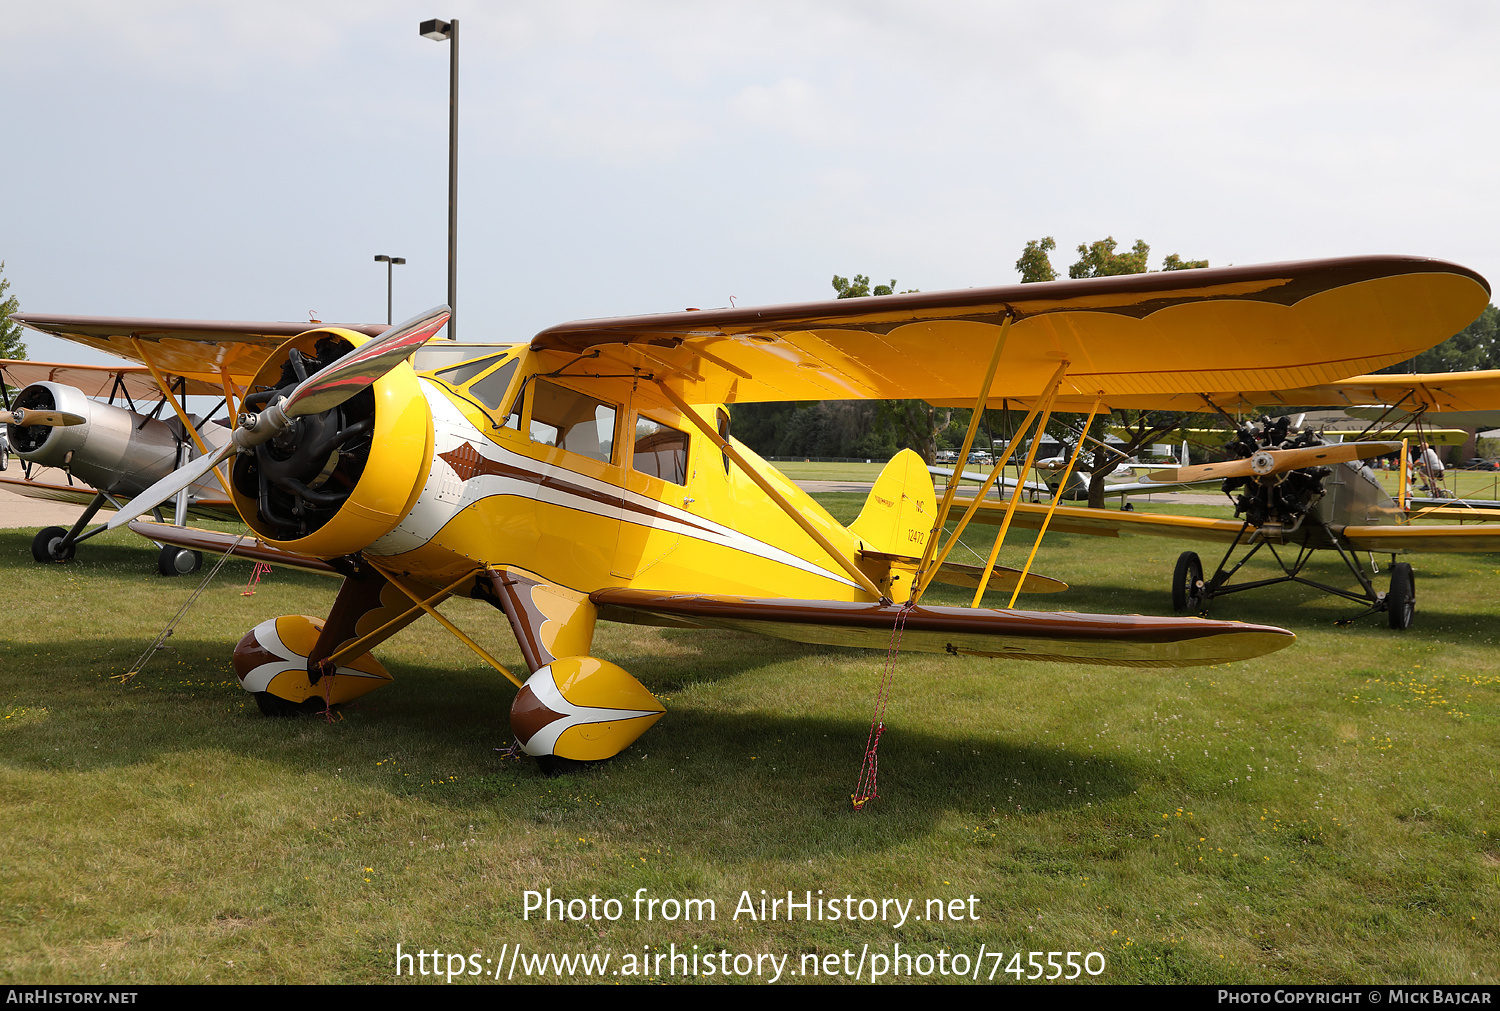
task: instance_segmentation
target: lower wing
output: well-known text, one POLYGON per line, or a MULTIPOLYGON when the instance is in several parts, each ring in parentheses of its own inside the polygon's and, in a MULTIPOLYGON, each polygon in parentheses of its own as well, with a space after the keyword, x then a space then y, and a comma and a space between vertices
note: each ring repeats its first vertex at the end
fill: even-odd
POLYGON ((1260 656, 1293 644, 1296 635, 1277 627, 1200 619, 924 606, 904 608, 897 605, 671 593, 613 587, 589 595, 595 604, 656 619, 752 632, 800 642, 889 649, 898 625, 902 650, 1039 661, 1133 667, 1168 668, 1224 663, 1260 656))

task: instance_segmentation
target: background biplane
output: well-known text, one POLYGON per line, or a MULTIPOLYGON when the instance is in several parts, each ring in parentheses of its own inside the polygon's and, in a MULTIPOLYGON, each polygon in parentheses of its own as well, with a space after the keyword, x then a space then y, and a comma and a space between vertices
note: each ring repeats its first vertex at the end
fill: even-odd
MULTIPOLYGON (((1054 530, 1111 537, 1126 532, 1226 544, 1222 558, 1208 576, 1196 551, 1180 554, 1171 582, 1174 609, 1204 613, 1215 597, 1291 581, 1369 605, 1365 613, 1384 612, 1392 629, 1408 628, 1415 614, 1415 578, 1410 563, 1396 561, 1396 555, 1414 552, 1492 552, 1500 549, 1500 530, 1482 525, 1412 524, 1411 518, 1472 520, 1486 517, 1442 507, 1448 500, 1418 498, 1419 512, 1406 496, 1405 447, 1401 441, 1330 441, 1310 429, 1296 430, 1292 418, 1263 416, 1254 424, 1237 424, 1225 446, 1235 458, 1225 462, 1156 470, 1145 479, 1168 490, 1189 482, 1216 481, 1235 506, 1235 519, 1160 514, 1124 515, 1084 509, 1058 509, 1050 522, 1054 530), (1357 583, 1357 591, 1333 586, 1303 574, 1318 550, 1335 551, 1357 583), (1402 453, 1401 497, 1392 497, 1361 460, 1402 453), (1282 575, 1236 583, 1230 582, 1250 559, 1263 551, 1272 557, 1282 575), (1390 554, 1388 591, 1375 589, 1376 554, 1390 554)), ((1500 406, 1500 372, 1360 376, 1341 382, 1280 390, 1261 389, 1224 396, 1199 396, 1197 409, 1256 414, 1268 404, 1293 409, 1322 407, 1358 409, 1373 422, 1360 436, 1400 437, 1415 418, 1443 416, 1447 410, 1480 411, 1500 406)), ((1193 397, 1135 395, 1112 400, 1135 409, 1193 410, 1193 397)), ((1011 523, 1024 528, 1041 524, 1039 508, 1020 504, 1011 523)), ((979 522, 1002 522, 995 503, 983 503, 975 515, 979 522)))
POLYGON ((1154 668, 1249 658, 1290 644, 1282 629, 1203 620, 930 606, 918 603, 930 582, 945 577, 1014 590, 1058 587, 1023 571, 949 566, 937 543, 957 480, 938 505, 929 474, 912 453, 893 459, 848 529, 730 436, 727 403, 803 399, 1041 396, 1048 405, 1061 396, 1100 402, 1119 395, 1226 395, 1238 390, 1326 383, 1411 357, 1469 321, 1488 302, 1488 284, 1469 269, 1432 259, 1376 257, 1190 271, 576 322, 545 329, 526 344, 498 347, 423 345, 447 317, 440 309, 373 337, 348 328, 318 327, 282 341, 262 325, 16 315, 24 325, 143 361, 153 369, 240 390, 231 439, 144 490, 112 526, 165 500, 230 456, 232 502, 261 543, 295 557, 324 559, 346 577, 326 622, 291 615, 263 623, 240 640, 235 666, 266 711, 316 698, 327 704, 353 699, 390 679, 368 650, 427 612, 519 687, 510 722, 525 750, 540 757, 596 759, 616 754, 663 713, 659 702, 626 671, 588 654, 596 619, 746 630, 805 642, 887 647, 899 627, 903 650, 1154 668), (532 675, 524 684, 435 609, 454 593, 485 599, 506 614, 532 675))

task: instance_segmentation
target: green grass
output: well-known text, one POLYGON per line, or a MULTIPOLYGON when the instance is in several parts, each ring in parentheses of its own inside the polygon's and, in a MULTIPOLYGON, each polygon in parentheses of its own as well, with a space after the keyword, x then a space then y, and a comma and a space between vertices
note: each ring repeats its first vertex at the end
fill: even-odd
MULTIPOLYGON (((857 814, 849 806, 885 657, 880 653, 804 646, 735 634, 601 624, 595 652, 628 668, 665 700, 669 715, 615 761, 549 780, 528 761, 503 758, 512 689, 432 622, 418 622, 378 651, 397 681, 345 711, 340 721, 263 719, 233 679, 229 650, 245 629, 274 614, 326 614, 337 583, 280 569, 243 597, 249 566, 231 562, 141 676, 123 687, 116 682, 198 582, 156 577, 153 548, 121 532, 85 543, 71 566, 32 565, 28 531, 0 531, 0 564, 12 602, 0 633, 0 817, 0 979, 8 983, 377 982, 393 978, 395 947, 499 956, 502 943, 548 952, 644 953, 644 945, 755 954, 853 953, 1005 951, 1100 951, 1106 982, 1488 982, 1500 981, 1500 818, 1496 818, 1500 564, 1485 556, 1417 556, 1417 624, 1394 634, 1377 617, 1337 628, 1353 606, 1292 586, 1220 600, 1215 616, 1284 625, 1300 636, 1294 647, 1246 664, 1159 672, 900 655, 880 751, 881 797, 857 814), (760 891, 917 900, 977 898, 978 922, 753 922, 730 919, 738 895, 760 891), (523 921, 523 892, 551 888, 557 896, 624 900, 617 922, 523 921), (628 902, 640 887, 656 898, 714 898, 716 922, 635 921, 628 902)), ((1163 614, 1177 543, 1153 538, 1050 537, 1037 568, 1074 584, 1064 596, 1023 598, 1023 606, 1163 614)), ((466 600, 443 609, 509 665, 522 666, 498 613, 466 600)), ((847 519, 863 496, 821 497, 847 519)), ((1319 562, 1322 579, 1347 582, 1335 566, 1319 562)))

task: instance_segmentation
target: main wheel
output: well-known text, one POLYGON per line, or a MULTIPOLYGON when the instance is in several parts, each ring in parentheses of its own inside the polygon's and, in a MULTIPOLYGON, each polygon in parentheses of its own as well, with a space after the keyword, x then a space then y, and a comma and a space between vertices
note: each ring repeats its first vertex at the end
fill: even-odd
POLYGON ((1177 561, 1172 584, 1172 599, 1174 611, 1199 611, 1204 603, 1203 571, 1199 556, 1194 552, 1183 552, 1177 561))
POLYGON ((1390 585, 1385 601, 1389 627, 1395 630, 1405 630, 1412 624, 1415 611, 1415 598, 1414 575, 1410 563, 1397 563, 1392 567, 1390 585))
POLYGON ((48 527, 39 531, 32 541, 32 552, 34 560, 42 565, 70 561, 74 556, 76 544, 68 543, 65 549, 62 546, 68 531, 60 527, 48 527))
POLYGON ((169 544, 163 546, 158 555, 158 568, 161 576, 174 577, 198 571, 202 563, 202 553, 169 544))

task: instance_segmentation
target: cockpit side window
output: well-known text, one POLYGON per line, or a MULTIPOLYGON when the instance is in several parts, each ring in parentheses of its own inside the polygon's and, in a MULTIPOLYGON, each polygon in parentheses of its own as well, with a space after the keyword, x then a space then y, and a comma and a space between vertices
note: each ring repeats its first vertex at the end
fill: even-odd
POLYGON ((643 416, 637 416, 635 430, 633 470, 682 486, 686 485, 689 438, 687 434, 643 416))
POLYGON ((529 435, 532 442, 553 446, 607 463, 613 460, 617 410, 611 406, 542 379, 532 382, 533 402, 529 435))
POLYGON ((461 387, 471 379, 484 371, 504 356, 496 355, 468 362, 433 373, 435 376, 454 388, 461 387))
POLYGON ((491 410, 499 409, 519 364, 516 359, 512 359, 470 385, 469 392, 472 396, 491 410))

